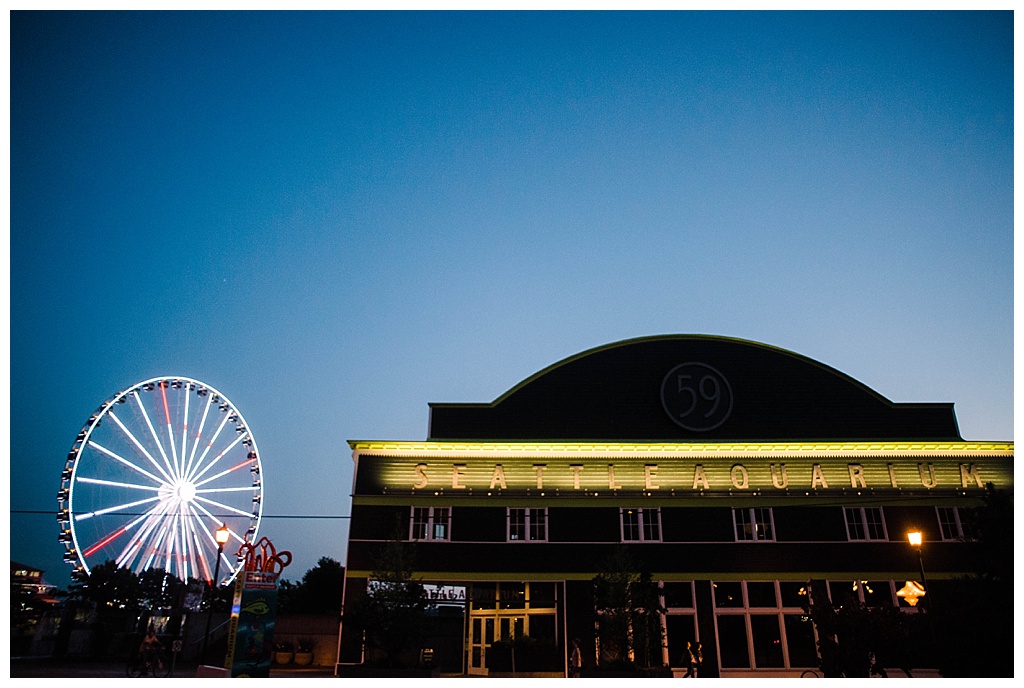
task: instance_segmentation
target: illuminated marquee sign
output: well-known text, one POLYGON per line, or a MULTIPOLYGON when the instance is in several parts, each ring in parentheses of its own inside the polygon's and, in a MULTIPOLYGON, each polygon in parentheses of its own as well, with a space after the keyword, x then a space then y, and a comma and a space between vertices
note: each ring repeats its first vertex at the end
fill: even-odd
POLYGON ((806 491, 982 490, 988 482, 1000 487, 1012 487, 1012 445, 988 445, 981 451, 902 450, 882 451, 858 445, 829 451, 810 447, 769 447, 720 445, 701 451, 698 445, 687 445, 687 452, 669 452, 660 447, 626 456, 597 445, 592 452, 575 445, 572 451, 550 451, 528 446, 495 448, 489 453, 477 445, 476 450, 451 451, 447 457, 421 456, 428 451, 395 452, 380 455, 355 447, 360 460, 358 494, 465 494, 494 493, 545 496, 612 495, 622 493, 658 495, 715 492, 725 493, 806 491))

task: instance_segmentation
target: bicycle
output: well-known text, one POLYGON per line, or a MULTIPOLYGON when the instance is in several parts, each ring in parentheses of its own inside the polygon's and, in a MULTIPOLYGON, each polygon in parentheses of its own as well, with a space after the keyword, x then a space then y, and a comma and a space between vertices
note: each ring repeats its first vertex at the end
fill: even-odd
POLYGON ((126 675, 129 677, 141 677, 145 676, 162 677, 168 677, 171 672, 171 662, 168 660, 166 651, 162 648, 152 654, 154 655, 148 659, 140 653, 136 651, 130 656, 126 665, 126 675))

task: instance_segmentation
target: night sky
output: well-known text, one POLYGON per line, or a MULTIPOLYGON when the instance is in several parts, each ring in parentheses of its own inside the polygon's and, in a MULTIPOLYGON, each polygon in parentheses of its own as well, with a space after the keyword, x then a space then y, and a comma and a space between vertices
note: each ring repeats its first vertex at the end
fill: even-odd
POLYGON ((349 501, 353 471, 348 439, 424 440, 430 402, 488 402, 541 369, 584 350, 624 339, 661 334, 711 334, 755 340, 822 361, 897 402, 953 402, 965 440, 1013 440, 1013 13, 371 12, 296 13, 12 12, 10 20, 10 558, 45 570, 47 581, 66 587, 70 573, 57 540, 56 497, 66 453, 89 415, 111 395, 149 377, 181 375, 222 390, 245 416, 262 453, 265 483, 263 534, 296 557, 284 577, 297 580, 324 555, 345 561, 346 519, 349 501))

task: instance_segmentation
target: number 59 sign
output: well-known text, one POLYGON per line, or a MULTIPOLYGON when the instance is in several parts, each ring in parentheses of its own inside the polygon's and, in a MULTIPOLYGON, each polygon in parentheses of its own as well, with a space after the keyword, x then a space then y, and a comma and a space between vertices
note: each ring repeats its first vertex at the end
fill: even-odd
POLYGON ((698 432, 709 431, 721 425, 730 415, 733 402, 732 390, 726 378, 716 369, 703 363, 695 362, 687 362, 674 367, 665 377, 661 386, 661 397, 663 406, 666 412, 673 421, 685 429, 698 432))

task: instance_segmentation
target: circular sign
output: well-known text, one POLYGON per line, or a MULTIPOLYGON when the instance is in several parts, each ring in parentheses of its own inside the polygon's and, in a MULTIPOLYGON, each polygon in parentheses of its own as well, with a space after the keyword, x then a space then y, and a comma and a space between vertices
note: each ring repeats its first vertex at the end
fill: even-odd
POLYGON ((731 414, 733 399, 732 390, 726 378, 716 369, 706 364, 698 362, 687 362, 674 367, 665 377, 661 386, 661 399, 665 411, 675 423, 688 430, 699 432, 709 431, 721 425, 731 414))

